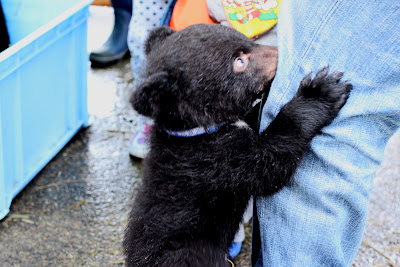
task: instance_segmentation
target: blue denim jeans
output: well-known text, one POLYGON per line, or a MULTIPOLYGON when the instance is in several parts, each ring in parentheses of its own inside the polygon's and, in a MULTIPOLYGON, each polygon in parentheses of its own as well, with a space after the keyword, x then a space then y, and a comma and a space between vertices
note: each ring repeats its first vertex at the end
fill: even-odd
POLYGON ((302 0, 290 1, 282 0, 279 16, 278 33, 279 60, 277 74, 262 113, 261 130, 265 129, 277 114, 281 107, 293 97, 302 78, 310 72, 315 73, 324 66, 330 65, 332 71, 344 71, 344 80, 348 80, 353 84, 354 88, 347 103, 332 124, 324 128, 320 134, 312 140, 310 148, 304 157, 290 185, 271 197, 258 198, 256 202, 258 219, 260 224, 261 250, 256 266, 350 266, 360 245, 364 231, 373 176, 381 163, 387 141, 400 127, 400 6, 399 0, 373 1, 324 1, 302 0))

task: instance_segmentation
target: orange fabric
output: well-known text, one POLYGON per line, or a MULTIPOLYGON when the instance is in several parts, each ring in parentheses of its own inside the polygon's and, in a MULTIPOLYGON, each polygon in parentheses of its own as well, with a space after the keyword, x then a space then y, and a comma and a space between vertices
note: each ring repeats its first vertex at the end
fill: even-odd
POLYGON ((212 20, 209 15, 206 0, 177 0, 172 15, 169 26, 173 29, 178 31, 191 25, 196 24, 218 24, 212 20))

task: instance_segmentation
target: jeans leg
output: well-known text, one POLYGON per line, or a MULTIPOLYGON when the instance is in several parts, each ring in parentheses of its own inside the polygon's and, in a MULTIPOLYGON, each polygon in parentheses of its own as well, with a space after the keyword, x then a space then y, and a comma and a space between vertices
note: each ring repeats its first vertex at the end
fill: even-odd
POLYGON ((313 139, 309 150, 304 157, 290 184, 274 196, 257 199, 257 212, 260 224, 261 246, 261 256, 257 266, 350 266, 361 242, 365 224, 373 175, 381 163, 385 146, 388 140, 400 127, 400 29, 400 4, 397 0, 379 1, 314 1, 308 0, 288 1, 282 0, 279 17, 278 30, 278 43, 279 51, 278 70, 262 115, 261 129, 265 129, 285 103, 289 101, 296 91, 301 79, 310 72, 315 72, 327 65, 331 65, 331 71, 344 71, 344 80, 350 80, 354 88, 347 103, 332 124, 324 128, 321 134, 313 139))

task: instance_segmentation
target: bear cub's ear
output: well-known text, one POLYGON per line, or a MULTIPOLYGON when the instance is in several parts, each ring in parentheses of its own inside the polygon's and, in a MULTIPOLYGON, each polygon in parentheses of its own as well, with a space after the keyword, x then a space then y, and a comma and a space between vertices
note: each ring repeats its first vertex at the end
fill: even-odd
POLYGON ((168 89, 169 84, 168 75, 166 72, 160 72, 152 75, 148 77, 142 82, 141 82, 137 88, 133 93, 130 98, 130 102, 135 110, 140 114, 148 117, 155 118, 160 111, 161 106, 163 97, 168 89))
POLYGON ((163 42, 167 37, 176 32, 176 31, 168 27, 164 26, 160 27, 158 27, 150 31, 145 43, 145 52, 147 56, 154 48, 155 47, 163 42))

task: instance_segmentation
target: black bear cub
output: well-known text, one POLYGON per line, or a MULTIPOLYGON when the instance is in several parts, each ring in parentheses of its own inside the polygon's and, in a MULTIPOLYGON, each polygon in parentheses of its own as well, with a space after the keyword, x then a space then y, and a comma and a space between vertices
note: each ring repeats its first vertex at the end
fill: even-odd
POLYGON ((242 219, 242 215, 251 196, 265 196, 275 193, 288 183, 311 140, 320 130, 334 119, 348 98, 352 85, 340 81, 342 73, 328 74, 328 67, 317 73, 313 80, 310 74, 302 80, 296 94, 290 102, 286 104, 268 128, 260 134, 247 127, 243 120, 252 109, 253 102, 275 76, 277 61, 277 48, 258 45, 233 29, 219 25, 195 25, 178 32, 166 27, 156 28, 150 33, 145 45, 147 67, 140 84, 131 99, 132 105, 139 113, 154 119, 154 125, 152 129, 149 154, 144 162, 143 183, 136 198, 124 239, 124 249, 127 266, 202 266, 233 266, 227 259, 227 252, 242 219))

